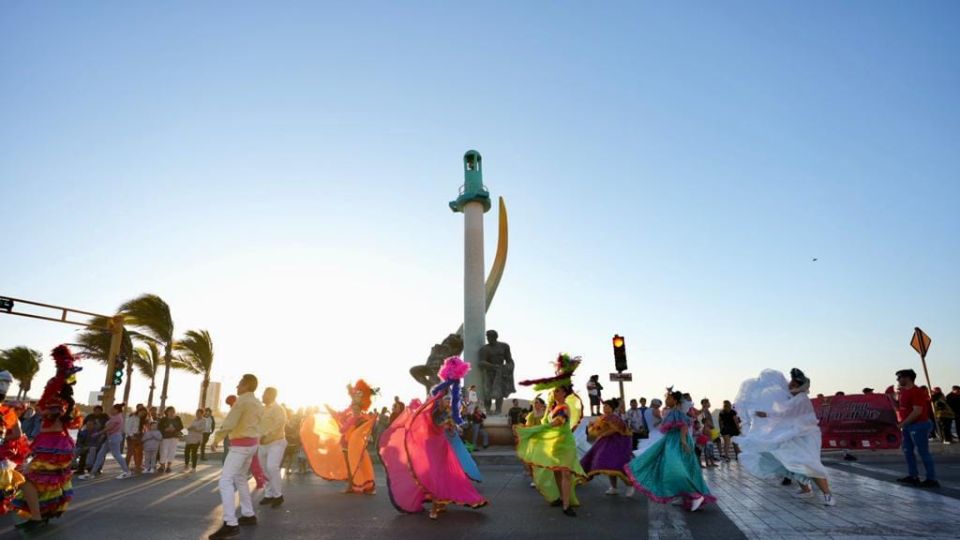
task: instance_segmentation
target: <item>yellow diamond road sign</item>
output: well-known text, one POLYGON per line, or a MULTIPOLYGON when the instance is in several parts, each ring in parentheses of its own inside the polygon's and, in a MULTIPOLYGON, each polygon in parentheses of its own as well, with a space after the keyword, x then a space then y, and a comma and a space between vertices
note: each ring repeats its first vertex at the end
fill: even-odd
POLYGON ((931 343, 931 338, 922 331, 919 327, 916 327, 911 341, 911 346, 919 353, 922 358, 925 358, 931 343))

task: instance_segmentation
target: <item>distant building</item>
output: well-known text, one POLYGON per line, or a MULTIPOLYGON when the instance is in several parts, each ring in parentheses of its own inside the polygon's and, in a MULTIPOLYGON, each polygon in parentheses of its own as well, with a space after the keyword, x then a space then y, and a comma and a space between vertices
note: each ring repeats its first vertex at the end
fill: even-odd
POLYGON ((206 398, 206 403, 203 404, 203 408, 211 408, 214 413, 218 413, 220 409, 221 399, 221 382, 210 381, 207 389, 206 398))

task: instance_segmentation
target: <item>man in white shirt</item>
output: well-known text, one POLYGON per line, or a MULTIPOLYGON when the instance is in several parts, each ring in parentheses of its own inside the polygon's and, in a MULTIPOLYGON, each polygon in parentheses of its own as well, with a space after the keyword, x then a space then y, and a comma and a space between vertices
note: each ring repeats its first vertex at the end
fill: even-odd
POLYGON ((218 430, 212 437, 211 450, 216 452, 218 443, 223 440, 229 438, 230 446, 224 461, 218 485, 222 501, 224 525, 210 536, 208 540, 218 540, 240 535, 240 525, 256 525, 257 520, 253 507, 248 482, 249 471, 253 458, 257 453, 260 437, 259 427, 264 405, 253 395, 259 383, 255 375, 245 373, 237 386, 237 392, 239 396, 218 430), (239 494, 241 517, 236 517, 236 499, 239 494))
POLYGON ((264 408, 260 423, 260 433, 259 460, 268 479, 261 505, 270 505, 275 508, 283 503, 281 468, 285 450, 288 444, 285 437, 286 413, 282 406, 276 402, 277 392, 276 388, 269 387, 264 390, 262 397, 264 408))

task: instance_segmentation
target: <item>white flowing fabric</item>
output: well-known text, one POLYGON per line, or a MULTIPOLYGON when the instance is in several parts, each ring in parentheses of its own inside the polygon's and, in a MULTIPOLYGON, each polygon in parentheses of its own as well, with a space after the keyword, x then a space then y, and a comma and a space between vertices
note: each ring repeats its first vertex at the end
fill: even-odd
POLYGON ((821 433, 813 407, 807 394, 801 393, 794 396, 789 393, 787 380, 781 372, 765 369, 758 378, 744 381, 736 399, 736 408, 742 420, 742 435, 734 438, 741 450, 738 462, 750 473, 761 478, 773 478, 787 476, 788 472, 811 478, 827 478, 827 472, 821 461, 821 433), (764 419, 755 415, 757 411, 766 412, 768 416, 764 419))
POLYGON ((644 417, 648 427, 648 438, 639 440, 637 449, 632 453, 636 456, 641 454, 663 436, 663 434, 655 424, 655 419, 651 409, 647 408, 644 412, 644 417))

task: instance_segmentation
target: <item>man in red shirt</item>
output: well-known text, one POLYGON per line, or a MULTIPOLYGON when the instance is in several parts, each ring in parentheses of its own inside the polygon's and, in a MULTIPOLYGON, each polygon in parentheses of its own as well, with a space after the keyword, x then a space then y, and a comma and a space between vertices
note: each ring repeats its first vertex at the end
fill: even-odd
POLYGON ((929 436, 933 425, 929 416, 930 401, 928 393, 923 389, 915 385, 916 373, 911 368, 896 372, 899 389, 899 398, 897 414, 898 425, 903 432, 903 443, 902 447, 908 467, 908 476, 898 479, 898 482, 916 486, 936 488, 940 486, 936 478, 933 460, 928 447, 929 436), (921 482, 918 475, 918 469, 915 450, 923 462, 927 478, 921 482))

